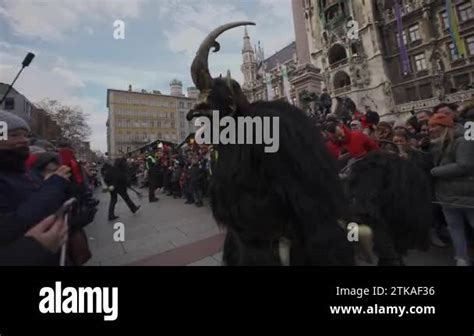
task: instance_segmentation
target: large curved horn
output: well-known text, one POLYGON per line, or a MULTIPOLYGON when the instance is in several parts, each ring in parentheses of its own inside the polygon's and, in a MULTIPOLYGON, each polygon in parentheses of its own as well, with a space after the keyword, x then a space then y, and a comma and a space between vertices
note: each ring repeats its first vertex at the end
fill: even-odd
POLYGON ((215 40, 224 32, 235 27, 246 25, 255 25, 255 23, 247 21, 240 21, 238 22, 228 23, 217 28, 208 35, 201 44, 198 50, 191 66, 191 73, 192 79, 197 89, 201 91, 207 90, 211 88, 212 78, 209 71, 208 62, 209 52, 212 46, 214 48, 213 52, 219 51, 220 47, 219 43, 215 40))

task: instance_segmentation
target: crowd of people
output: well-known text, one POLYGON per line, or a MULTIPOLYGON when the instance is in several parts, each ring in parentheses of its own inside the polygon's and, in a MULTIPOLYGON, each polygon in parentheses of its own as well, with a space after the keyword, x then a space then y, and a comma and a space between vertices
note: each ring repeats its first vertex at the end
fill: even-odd
POLYGON ((325 138, 328 150, 339 163, 341 170, 345 169, 357 160, 361 159, 370 152, 379 150, 393 152, 417 166, 430 177, 432 183, 434 220, 430 236, 432 244, 442 248, 451 242, 454 248, 456 264, 460 266, 470 265, 469 245, 473 244, 474 214, 474 141, 467 140, 465 126, 466 122, 474 122, 474 103, 469 103, 462 106, 444 103, 435 107, 432 111, 426 110, 419 111, 406 120, 393 122, 381 121, 377 113, 368 108, 365 114, 354 113, 352 119, 345 122, 330 114, 319 124, 322 134, 325 138))
MULTIPOLYGON (((155 150, 118 159, 104 164, 78 162, 70 145, 65 141, 56 146, 44 140, 29 139, 29 126, 24 120, 6 111, 0 111, 0 120, 5 121, 8 127, 8 139, 0 142, 0 265, 57 265, 61 264, 60 251, 66 242, 67 249, 65 265, 82 265, 91 257, 83 228, 94 220, 98 202, 93 196, 94 189, 103 185, 105 191, 111 193, 108 215, 110 221, 116 220, 115 207, 119 196, 124 200, 133 214, 141 208, 128 196, 128 189, 141 195, 135 188, 147 188, 149 203, 159 202, 158 193, 177 199, 183 199, 183 203, 202 208, 204 198, 208 196, 213 167, 219 155, 212 146, 190 143, 184 148, 177 149, 164 145, 155 150), (58 210, 70 198, 75 198, 75 205, 68 213, 68 220, 58 214, 58 210)), ((464 105, 440 104, 431 111, 427 110, 418 111, 406 120, 390 121, 381 120, 380 115, 368 107, 364 113, 354 112, 349 120, 327 112, 317 123, 329 152, 339 164, 340 173, 373 151, 388 151, 394 153, 418 166, 432 180, 434 220, 430 236, 432 244, 443 248, 452 243, 457 266, 470 265, 471 256, 469 248, 473 241, 474 217, 474 142, 465 137, 465 122, 474 121, 474 103, 464 105)))
POLYGON ((211 165, 211 157, 214 152, 212 148, 205 145, 198 145, 194 143, 184 149, 174 149, 165 145, 155 151, 151 151, 147 153, 133 155, 127 158, 116 159, 114 165, 106 162, 102 171, 106 188, 111 194, 111 200, 108 215, 108 220, 114 220, 118 218, 115 214, 115 207, 117 200, 117 195, 121 196, 134 214, 139 209, 130 198, 127 191, 129 189, 141 196, 133 187, 148 188, 148 199, 150 203, 158 202, 157 193, 162 193, 174 198, 184 198, 184 204, 193 204, 197 207, 203 207, 203 199, 208 193, 209 180, 212 174, 211 165))

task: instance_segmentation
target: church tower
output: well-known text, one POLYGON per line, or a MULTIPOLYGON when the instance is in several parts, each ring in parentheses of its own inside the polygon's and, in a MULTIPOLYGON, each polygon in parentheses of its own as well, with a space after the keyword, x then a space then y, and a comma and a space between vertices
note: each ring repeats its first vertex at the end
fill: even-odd
POLYGON ((241 67, 241 70, 244 76, 244 80, 243 87, 245 89, 250 89, 256 83, 257 77, 257 62, 254 49, 252 47, 249 35, 248 34, 247 28, 245 28, 244 43, 242 51, 243 59, 243 63, 241 67))

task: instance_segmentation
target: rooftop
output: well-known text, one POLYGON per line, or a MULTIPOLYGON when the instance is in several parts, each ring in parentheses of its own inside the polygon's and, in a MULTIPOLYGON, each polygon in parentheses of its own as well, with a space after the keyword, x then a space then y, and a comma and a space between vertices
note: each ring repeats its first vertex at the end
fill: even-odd
POLYGON ((266 65, 267 72, 275 68, 280 64, 281 65, 287 62, 292 59, 296 53, 296 42, 294 41, 285 47, 266 59, 264 62, 266 65))
POLYGON ((195 99, 190 97, 182 96, 165 95, 165 94, 150 92, 144 92, 123 90, 115 89, 107 89, 107 105, 105 106, 109 107, 109 92, 118 92, 130 94, 146 95, 153 96, 157 96, 169 98, 184 100, 190 100, 195 101, 195 99))

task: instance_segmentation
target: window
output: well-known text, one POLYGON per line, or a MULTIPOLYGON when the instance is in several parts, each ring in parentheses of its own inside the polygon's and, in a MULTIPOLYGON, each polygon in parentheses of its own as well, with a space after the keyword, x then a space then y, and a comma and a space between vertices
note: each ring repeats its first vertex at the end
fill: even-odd
POLYGON ((441 14, 441 21, 443 29, 448 29, 449 25, 448 15, 446 11, 441 14))
POLYGON ((13 97, 7 97, 4 102, 4 106, 5 110, 14 110, 15 108, 15 102, 13 97))
POLYGON ((468 48, 469 52, 470 55, 474 56, 474 35, 473 35, 466 38, 466 44, 468 48))
POLYGON ((420 93, 421 99, 428 99, 433 97, 433 92, 432 87, 430 83, 427 84, 421 85, 420 84, 419 90, 420 88, 420 93))
POLYGON ((161 128, 161 122, 159 121, 157 121, 157 127, 160 128, 161 128))
POLYGON ((421 38, 419 27, 419 24, 415 24, 417 25, 414 25, 409 28, 410 40, 412 42, 414 42, 422 39, 421 38))
POLYGON ((185 127, 185 124, 182 120, 180 123, 180 127, 183 128, 185 127))
POLYGON ((419 100, 418 99, 416 95, 416 88, 414 87, 410 87, 405 89, 406 99, 407 103, 408 102, 419 100))
POLYGON ((471 82, 470 74, 468 73, 460 75, 454 77, 454 81, 455 85, 456 88, 460 88, 464 86, 469 86, 471 82))
POLYGON ((454 61, 458 60, 459 58, 459 56, 456 49, 454 44, 453 43, 449 44, 449 45, 451 57, 451 60, 454 61))
MULTIPOLYGON (((404 45, 407 45, 408 41, 407 43, 407 36, 406 31, 403 31, 403 35, 402 33, 404 45)), ((397 32, 396 36, 397 42, 397 44, 400 48, 400 42, 399 35, 397 32)))
POLYGON ((472 5, 469 1, 468 3, 463 4, 458 7, 460 21, 463 22, 467 21, 474 18, 474 14, 473 10, 472 5))
POLYGON ((152 121, 154 120, 150 121, 150 127, 152 128, 156 127, 154 125, 154 121, 152 121))
POLYGON ((427 65, 425 55, 424 53, 416 55, 415 56, 415 62, 417 71, 422 71, 427 69, 427 65))
POLYGON ((188 102, 187 106, 190 110, 192 107, 192 103, 188 102))
POLYGON ((184 102, 179 102, 179 108, 184 108, 184 102))

